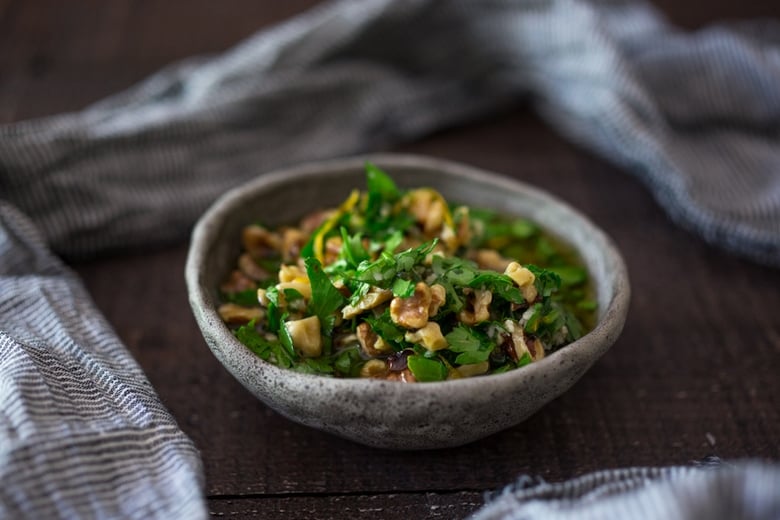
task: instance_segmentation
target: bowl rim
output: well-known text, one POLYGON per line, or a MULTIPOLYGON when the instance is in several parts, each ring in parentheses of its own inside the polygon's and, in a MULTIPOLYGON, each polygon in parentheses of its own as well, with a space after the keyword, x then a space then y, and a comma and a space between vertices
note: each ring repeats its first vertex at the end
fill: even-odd
POLYGON ((327 385, 335 391, 359 388, 365 392, 397 395, 471 390, 482 387, 487 379, 494 385, 511 385, 518 380, 532 377, 554 363, 564 363, 589 353, 593 363, 609 349, 621 332, 628 310, 630 299, 630 285, 625 262, 612 240, 586 216, 566 202, 541 189, 521 181, 475 167, 443 159, 412 154, 380 153, 306 162, 260 174, 253 179, 226 192, 213 202, 194 227, 186 260, 185 277, 189 300, 199 327, 210 349, 218 359, 240 382, 245 383, 239 375, 242 364, 249 363, 261 373, 286 379, 292 383, 327 385), (336 174, 341 171, 362 168, 368 161, 392 173, 392 168, 418 168, 435 171, 453 177, 488 183, 496 187, 505 187, 511 192, 521 191, 529 196, 554 205, 580 221, 590 238, 599 242, 599 249, 608 262, 612 273, 612 290, 607 306, 600 311, 595 327, 581 338, 524 367, 499 374, 416 384, 406 384, 369 378, 337 378, 285 369, 259 358, 237 339, 218 315, 216 306, 202 282, 203 275, 201 269, 213 244, 219 241, 219 233, 231 212, 268 189, 304 178, 336 174), (215 349, 211 341, 220 343, 221 348, 215 349))

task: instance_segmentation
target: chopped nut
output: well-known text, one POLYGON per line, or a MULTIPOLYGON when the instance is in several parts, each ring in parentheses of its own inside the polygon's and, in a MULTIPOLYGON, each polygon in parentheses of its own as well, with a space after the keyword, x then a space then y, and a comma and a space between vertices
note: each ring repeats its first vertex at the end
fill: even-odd
POLYGON ((428 350, 433 351, 444 349, 448 347, 448 343, 442 334, 439 324, 435 322, 428 322, 425 326, 416 331, 412 331, 406 332, 404 339, 408 342, 422 345, 422 346, 428 350))
POLYGON ((534 284, 535 278, 534 274, 529 270, 516 262, 511 262, 506 268, 504 273, 511 278, 518 286, 521 290, 525 299, 529 303, 533 302, 537 297, 538 293, 534 284))
POLYGON ((248 323, 254 319, 260 319, 265 315, 261 308, 249 308, 231 303, 226 303, 219 306, 218 311, 223 321, 230 324, 244 324, 248 323))
POLYGON ((266 280, 271 276, 266 270, 259 266, 250 254, 244 253, 238 258, 238 265, 240 269, 245 275, 253 280, 258 281, 266 280))
POLYGON ((278 277, 280 281, 276 286, 282 296, 284 289, 293 289, 297 291, 307 300, 311 299, 311 287, 309 279, 305 271, 296 265, 286 265, 282 264, 280 268, 278 277))
POLYGON ((392 298, 392 291, 372 286, 366 294, 362 297, 361 297, 356 306, 348 305, 342 309, 342 315, 344 319, 350 319, 360 314, 365 311, 376 307, 389 300, 392 298))
POLYGON ((462 365, 456 368, 457 372, 464 377, 471 377, 484 374, 488 371, 489 367, 489 361, 484 361, 479 363, 462 365))
POLYGON ((537 338, 526 336, 522 327, 511 320, 506 320, 504 324, 506 329, 511 333, 511 338, 512 348, 509 352, 514 361, 518 361, 526 353, 535 361, 543 358, 545 355, 544 347, 541 341, 537 338))
POLYGON ((367 378, 382 378, 388 374, 387 366, 385 361, 377 359, 370 359, 361 368, 360 373, 360 377, 367 378))
POLYGON ((458 220, 456 235, 459 244, 466 246, 471 242, 472 236, 469 210, 467 206, 459 206, 454 212, 453 216, 457 222, 458 220))
POLYGON ((490 269, 499 272, 505 271, 512 261, 502 256, 496 251, 492 249, 481 249, 476 251, 474 259, 481 269, 490 269))
POLYGON ((270 256, 275 256, 282 246, 282 241, 278 234, 270 232, 264 227, 257 225, 251 225, 244 228, 242 232, 242 242, 244 247, 254 258, 266 258, 270 256))
POLYGON ((305 234, 300 230, 296 228, 285 228, 282 233, 282 243, 281 250, 283 259, 286 263, 299 257, 301 250, 306 242, 307 238, 305 234))
POLYGON ((471 291, 467 289, 463 294, 469 294, 468 303, 467 307, 462 310, 458 313, 458 319, 463 323, 467 325, 474 325, 486 321, 490 318, 489 305, 492 300, 492 293, 487 290, 481 290, 479 289, 471 291))
POLYGON ((285 282, 275 285, 280 292, 280 297, 283 298, 284 296, 283 290, 288 289, 293 289, 300 293, 305 300, 310 300, 312 295, 312 291, 311 286, 307 278, 305 281, 299 281, 285 282))
POLYGON ((255 282, 239 270, 233 270, 227 280, 220 286, 220 290, 225 293, 235 293, 244 291, 255 288, 256 286, 255 282))
POLYGON ((389 352, 393 349, 386 342, 373 331, 368 323, 362 322, 357 327, 357 339, 364 353, 370 357, 376 357, 389 352))
POLYGON ((301 281, 308 281, 308 276, 305 270, 296 265, 286 265, 282 264, 280 268, 278 275, 279 282, 285 283, 283 282, 301 281))
POLYGON ((440 308, 446 301, 446 290, 441 284, 435 284, 430 286, 431 294, 431 302, 428 311, 429 318, 435 316, 438 312, 440 308))
POLYGON ((423 188, 409 192, 408 197, 409 210, 414 216, 417 222, 422 225, 424 233, 429 236, 434 236, 441 227, 444 220, 444 216, 447 210, 446 206, 440 195, 435 190, 423 188))
POLYGON ((418 329, 424 327, 428 320, 428 310, 430 306, 432 298, 430 288, 423 282, 418 282, 415 287, 413 295, 407 298, 396 297, 391 301, 390 308, 391 321, 408 329, 418 329))
POLYGON ((287 321, 284 325, 292 338, 293 345, 304 357, 317 357, 321 355, 322 351, 322 339, 320 331, 320 322, 318 316, 312 316, 304 319, 287 321))
POLYGON ((544 345, 539 338, 532 337, 530 338, 526 338, 526 344, 533 360, 537 361, 545 357, 545 352, 544 345))
POLYGON ((342 238, 338 236, 334 236, 329 238, 325 241, 324 262, 325 265, 329 265, 336 261, 339 255, 342 248, 343 242, 342 238))

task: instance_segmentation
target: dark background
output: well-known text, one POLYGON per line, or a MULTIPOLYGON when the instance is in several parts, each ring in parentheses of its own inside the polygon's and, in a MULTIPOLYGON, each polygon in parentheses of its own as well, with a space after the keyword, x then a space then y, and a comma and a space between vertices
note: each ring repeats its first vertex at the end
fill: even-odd
MULTIPOLYGON (((625 330, 610 352, 571 390, 519 426, 460 449, 410 453, 371 449, 294 424, 270 411, 235 382, 208 351, 189 310, 182 277, 187 244, 75 265, 95 300, 147 374, 162 400, 202 451, 210 510, 216 516, 294 518, 358 517, 407 518, 460 518, 483 504, 483 492, 501 487, 526 472, 555 482, 598 469, 638 465, 686 464, 704 457, 780 459, 780 272, 728 255, 704 243, 672 223, 637 180, 556 136, 525 106, 392 149, 454 159, 533 183, 572 203, 608 232, 625 255, 632 281, 632 304, 625 330)), ((222 51, 259 28, 298 13, 315 2, 299 1, 55 1, 0 0, 0 123, 77 109, 130 85, 172 61, 195 54, 222 51)), ((692 31, 714 21, 761 16, 780 17, 780 2, 656 1, 673 22, 692 31)))

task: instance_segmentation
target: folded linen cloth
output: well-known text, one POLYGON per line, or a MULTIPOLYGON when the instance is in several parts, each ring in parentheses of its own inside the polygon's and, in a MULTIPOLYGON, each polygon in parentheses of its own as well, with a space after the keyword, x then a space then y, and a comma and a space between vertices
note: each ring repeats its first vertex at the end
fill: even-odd
POLYGON ((767 22, 735 31, 716 26, 690 35, 674 29, 646 4, 625 1, 537 0, 496 0, 484 3, 449 0, 367 0, 329 3, 255 36, 217 57, 192 59, 171 66, 133 88, 76 113, 0 127, 0 192, 34 220, 56 252, 71 256, 88 255, 107 248, 130 247, 182 239, 198 215, 221 192, 268 169, 299 161, 376 149, 506 106, 527 95, 546 120, 562 133, 640 178, 675 221, 717 246, 778 267, 780 261, 780 24, 767 22))
MULTIPOLYGON (((293 162, 377 149, 508 106, 524 95, 558 131, 619 165, 644 181, 673 219, 715 245, 771 265, 780 266, 780 149, 778 141, 780 58, 778 25, 744 26, 738 32, 716 27, 691 35, 673 29, 645 4, 615 1, 537 0, 462 2, 451 0, 363 0, 330 3, 257 35, 218 57, 191 59, 165 69, 134 88, 75 113, 0 127, 0 198, 10 202, 0 209, 0 517, 195 518, 204 516, 201 469, 194 449, 166 412, 136 364, 94 308, 77 279, 44 247, 70 257, 184 239, 196 216, 221 192, 263 171, 293 162)), ((677 484, 687 473, 670 469, 655 477, 677 484)), ((500 504, 484 510, 494 518, 500 504)))
POLYGON ((42 238, 25 216, 0 200, 0 518, 124 518, 133 519, 168 518, 205 518, 202 470, 198 452, 160 402, 148 380, 92 303, 78 278, 48 251, 42 238))
POLYGON ((722 465, 716 459, 703 466, 652 468, 632 468, 594 472, 565 482, 549 484, 529 476, 520 477, 517 482, 490 498, 488 504, 472 516, 472 520, 613 520, 636 519, 675 520, 699 519, 718 520, 774 520, 780 518, 780 465, 752 461, 722 465))

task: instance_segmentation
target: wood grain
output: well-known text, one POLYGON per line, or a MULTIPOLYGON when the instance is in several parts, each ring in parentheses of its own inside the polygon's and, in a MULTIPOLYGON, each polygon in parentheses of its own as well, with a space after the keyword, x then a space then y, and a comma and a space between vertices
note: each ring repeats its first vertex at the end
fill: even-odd
MULTIPOLYGON (((525 107, 521 105, 464 127, 447 130, 396 149, 462 161, 540 186, 572 204, 609 233, 625 256, 632 282, 632 304, 625 330, 611 351, 568 392, 519 426, 463 448, 423 452, 392 452, 367 448, 293 423, 270 411, 234 381, 209 352, 189 311, 183 279, 186 244, 74 265, 96 302, 145 371, 161 398, 202 452, 212 515, 242 518, 319 518, 362 517, 411 518, 463 517, 480 505, 483 491, 500 488, 525 473, 556 481, 598 469, 639 465, 685 464, 704 457, 780 459, 780 318, 780 272, 733 257, 703 243, 670 220, 637 179, 562 140, 525 107)), ((196 53, 220 51, 259 28, 300 11, 312 2, 228 2, 215 9, 212 2, 133 1, 79 2, 0 0, 0 120, 5 122, 79 108, 136 81, 169 62, 196 53)), ((763 2, 700 2, 683 5, 664 1, 659 4, 677 24, 696 28, 716 18, 750 15, 780 15, 780 7, 763 2)))

